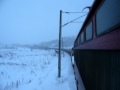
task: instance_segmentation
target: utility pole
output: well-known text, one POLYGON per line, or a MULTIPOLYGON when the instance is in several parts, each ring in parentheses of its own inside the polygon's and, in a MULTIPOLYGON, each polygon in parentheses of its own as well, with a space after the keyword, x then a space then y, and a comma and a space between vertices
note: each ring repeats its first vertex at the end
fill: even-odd
POLYGON ((61 39, 62 33, 62 27, 63 27, 69 24, 70 23, 72 23, 82 17, 86 15, 88 14, 86 14, 81 16, 71 21, 66 23, 67 24, 62 25, 62 13, 84 13, 82 12, 62 12, 62 10, 60 10, 60 16, 59 29, 59 47, 58 51, 59 49, 58 54, 58 78, 62 77, 61 76, 61 44, 62 40, 61 42, 62 37, 61 39))
MULTIPOLYGON (((64 49, 64 38, 62 38, 62 49, 64 49)), ((62 50, 63 54, 63 58, 64 56, 64 50, 62 50)))
POLYGON ((59 30, 59 49, 58 62, 58 78, 62 77, 61 76, 61 37, 62 29, 61 31, 62 27, 61 29, 62 25, 62 10, 60 10, 60 17, 59 30))

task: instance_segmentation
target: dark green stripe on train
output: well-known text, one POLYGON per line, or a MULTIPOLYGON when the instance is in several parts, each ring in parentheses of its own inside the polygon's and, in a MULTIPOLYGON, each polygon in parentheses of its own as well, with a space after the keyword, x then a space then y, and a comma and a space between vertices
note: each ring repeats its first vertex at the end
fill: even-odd
POLYGON ((120 51, 118 50, 74 50, 75 60, 76 63, 81 76, 86 89, 87 90, 120 90, 120 51))

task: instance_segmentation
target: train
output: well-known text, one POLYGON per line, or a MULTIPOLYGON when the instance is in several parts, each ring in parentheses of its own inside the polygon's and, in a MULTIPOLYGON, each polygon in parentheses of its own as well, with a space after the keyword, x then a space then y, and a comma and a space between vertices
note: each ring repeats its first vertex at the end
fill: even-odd
POLYGON ((77 85, 77 89, 80 90, 81 87, 84 87, 85 90, 120 90, 120 0, 94 0, 94 2, 91 7, 89 12, 79 32, 75 40, 73 48, 74 61, 74 67, 76 78, 77 85), (82 79, 82 84, 81 82, 82 79))

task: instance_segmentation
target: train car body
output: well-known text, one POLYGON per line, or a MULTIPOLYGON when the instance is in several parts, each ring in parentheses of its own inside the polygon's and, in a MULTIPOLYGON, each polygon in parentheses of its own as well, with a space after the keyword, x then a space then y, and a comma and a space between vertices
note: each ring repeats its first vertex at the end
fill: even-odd
POLYGON ((79 88, 81 81, 79 83, 79 80, 80 76, 81 76, 84 86, 86 90, 120 90, 120 0, 95 0, 84 23, 75 41, 73 49, 74 51, 74 53, 75 67, 74 67, 78 82, 78 90, 80 87, 79 88))

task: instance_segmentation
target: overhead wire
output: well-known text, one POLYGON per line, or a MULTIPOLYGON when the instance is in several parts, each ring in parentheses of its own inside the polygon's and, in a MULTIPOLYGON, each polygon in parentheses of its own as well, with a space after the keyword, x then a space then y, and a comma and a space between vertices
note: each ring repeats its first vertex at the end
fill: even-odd
POLYGON ((80 18, 81 18, 87 15, 88 14, 85 14, 77 18, 66 23, 61 26, 62 27, 66 26, 67 24, 72 23, 80 18))
POLYGON ((66 12, 62 11, 62 13, 72 14, 73 13, 89 13, 87 12, 66 12))

